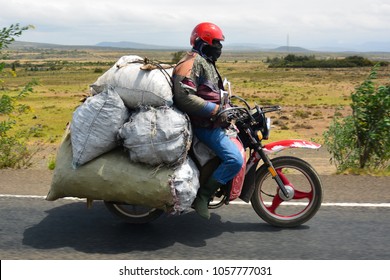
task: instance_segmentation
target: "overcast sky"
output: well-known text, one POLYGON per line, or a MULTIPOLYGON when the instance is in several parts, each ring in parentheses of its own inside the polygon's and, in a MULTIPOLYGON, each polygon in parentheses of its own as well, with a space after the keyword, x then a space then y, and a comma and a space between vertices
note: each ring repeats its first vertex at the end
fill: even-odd
POLYGON ((128 41, 151 44, 172 46, 188 46, 190 33, 196 24, 203 21, 213 21, 222 28, 226 38, 225 44, 245 43, 286 45, 289 37, 289 45, 309 48, 327 46, 350 46, 359 45, 369 42, 390 42, 390 0, 233 0, 199 0, 195 1, 169 0, 59 0, 0 0, 0 27, 6 27, 13 23, 24 25, 35 25, 35 30, 26 31, 19 40, 26 41, 72 45, 92 45, 104 41, 128 41))

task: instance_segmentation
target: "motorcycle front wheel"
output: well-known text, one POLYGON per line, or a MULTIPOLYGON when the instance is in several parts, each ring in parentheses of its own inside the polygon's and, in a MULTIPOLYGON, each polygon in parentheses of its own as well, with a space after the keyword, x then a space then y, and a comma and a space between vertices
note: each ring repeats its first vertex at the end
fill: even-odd
POLYGON ((256 183, 255 190, 252 196, 251 201, 252 206, 256 213, 265 221, 273 226, 282 227, 295 227, 303 224, 312 218, 320 208, 322 201, 322 184, 318 174, 310 164, 303 160, 298 158, 286 156, 282 156, 271 160, 274 167, 286 188, 290 196, 285 197, 265 165, 261 166, 257 171, 256 176, 256 183))
POLYGON ((142 224, 151 222, 155 220, 161 216, 164 212, 163 210, 155 208, 151 208, 137 205, 133 205, 129 204, 104 201, 105 206, 111 213, 120 218, 124 221, 128 223, 137 224, 142 224))

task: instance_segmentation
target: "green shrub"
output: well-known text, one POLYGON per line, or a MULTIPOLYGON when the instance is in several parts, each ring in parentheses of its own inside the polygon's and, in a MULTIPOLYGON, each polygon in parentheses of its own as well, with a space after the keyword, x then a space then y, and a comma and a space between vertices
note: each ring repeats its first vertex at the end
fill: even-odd
MULTIPOLYGON (((3 94, 0 99, 0 116, 2 116, 2 121, 0 121, 0 168, 5 168, 9 167, 14 168, 19 168, 31 165, 31 159, 34 152, 28 149, 27 145, 27 141, 29 137, 29 130, 15 132, 12 130, 18 118, 30 109, 29 107, 19 102, 19 100, 33 91, 33 85, 37 85, 37 81, 34 80, 27 84, 17 96, 10 96, 6 94, 3 94)), ((3 59, 4 57, 1 52, 2 49, 7 47, 14 39, 14 37, 20 36, 22 32, 31 27, 20 27, 18 23, 7 28, 2 28, 0 31, 0 55, 3 59)), ((3 71, 5 63, 0 63, 0 73, 3 71)), ((0 84, 2 84, 3 80, 0 80, 0 84)))
POLYGON ((298 110, 294 112, 293 115, 293 116, 297 118, 301 118, 304 119, 309 117, 311 113, 308 111, 298 110))
POLYGON ((323 134, 325 143, 331 155, 331 161, 335 163, 339 171, 343 171, 350 169, 389 170, 390 152, 390 85, 376 87, 374 81, 376 78, 376 67, 374 67, 367 79, 361 84, 351 96, 352 100, 352 115, 344 118, 335 116, 328 130, 323 134))
POLYGON ((56 157, 54 156, 50 156, 48 162, 47 166, 49 170, 54 170, 56 166, 56 157))
MULTIPOLYGON (((369 60, 363 57, 359 56, 351 56, 341 59, 316 59, 315 56, 298 56, 290 54, 283 58, 266 59, 269 64, 269 68, 334 68, 357 67, 370 67, 374 66, 375 62, 369 60)), ((386 63, 381 63, 380 65, 386 66, 386 63)))

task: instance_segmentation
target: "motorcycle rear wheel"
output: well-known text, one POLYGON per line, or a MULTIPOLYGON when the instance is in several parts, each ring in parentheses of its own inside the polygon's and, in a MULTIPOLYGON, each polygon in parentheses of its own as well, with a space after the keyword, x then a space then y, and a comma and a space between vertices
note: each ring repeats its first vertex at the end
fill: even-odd
POLYGON ((137 224, 142 224, 151 222, 155 220, 161 216, 165 212, 160 209, 141 206, 122 203, 118 203, 114 202, 104 201, 105 206, 111 213, 120 218, 124 221, 128 223, 137 224))
POLYGON ((265 221, 273 226, 286 228, 299 226, 311 219, 317 212, 321 206, 323 193, 322 188, 322 184, 318 174, 310 164, 303 160, 295 157, 283 156, 271 160, 274 167, 281 178, 284 184, 288 189, 291 195, 286 199, 275 181, 272 177, 267 167, 264 165, 259 168, 256 173, 256 183, 255 190, 252 196, 251 201, 252 206, 256 213, 265 221))

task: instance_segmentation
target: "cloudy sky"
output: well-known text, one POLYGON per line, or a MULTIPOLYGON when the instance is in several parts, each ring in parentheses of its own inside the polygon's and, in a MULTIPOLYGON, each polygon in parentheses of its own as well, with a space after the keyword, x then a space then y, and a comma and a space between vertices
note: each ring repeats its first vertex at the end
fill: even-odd
POLYGON ((24 25, 34 25, 36 29, 25 32, 19 40, 26 41, 72 45, 92 45, 104 41, 124 41, 171 46, 188 46, 190 32, 197 23, 204 21, 214 22, 223 29, 226 39, 225 44, 244 43, 286 45, 288 40, 290 46, 298 46, 312 48, 327 46, 338 47, 350 47, 364 44, 368 42, 390 42, 390 0, 233 0, 199 0, 195 1, 163 0, 51 0, 16 0, 10 1, 0 0, 0 27, 6 27, 13 23, 24 25))

